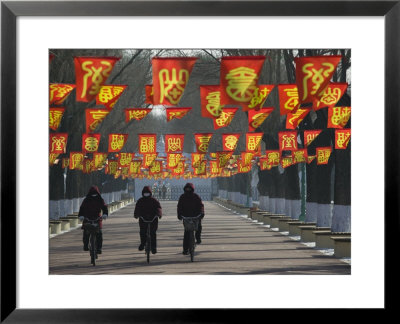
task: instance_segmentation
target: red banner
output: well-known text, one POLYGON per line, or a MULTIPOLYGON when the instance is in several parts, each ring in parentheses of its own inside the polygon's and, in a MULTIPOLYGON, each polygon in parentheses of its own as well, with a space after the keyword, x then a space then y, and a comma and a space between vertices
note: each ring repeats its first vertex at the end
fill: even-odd
POLYGON ((128 137, 128 134, 109 134, 109 139, 108 143, 109 143, 108 147, 108 151, 109 153, 114 152, 118 152, 122 149, 126 142, 128 137))
POLYGON ((180 153, 183 151, 184 143, 184 134, 169 134, 165 135, 165 152, 168 153, 180 153))
POLYGON ((146 153, 144 154, 143 155, 143 159, 142 166, 145 168, 147 168, 151 166, 152 164, 156 159, 158 154, 156 153, 146 153))
POLYGON ((316 150, 317 164, 320 165, 328 164, 329 158, 331 154, 332 150, 332 148, 330 147, 317 147, 316 150))
POLYGON ((265 56, 230 56, 226 57, 222 57, 221 62, 220 82, 221 86, 221 102, 223 105, 228 104, 246 104, 250 103, 256 89, 258 89, 258 83, 259 75, 265 60, 265 56))
POLYGON ((210 167, 210 173, 214 175, 219 174, 221 170, 218 166, 218 162, 213 160, 212 159, 209 163, 210 167))
POLYGON ((168 153, 167 156, 167 166, 169 169, 173 169, 178 166, 179 161, 180 162, 183 155, 180 153, 168 153))
POLYGON ((104 173, 112 175, 116 175, 119 167, 118 161, 109 161, 109 162, 106 167, 106 172, 104 173))
POLYGON ((193 174, 196 176, 206 175, 207 167, 207 161, 200 161, 199 164, 193 167, 193 174))
POLYGON ((69 160, 70 164, 69 165, 69 169, 74 170, 74 169, 81 170, 83 169, 83 165, 84 155, 82 152, 70 152, 70 156, 69 160))
POLYGON ((151 112, 152 108, 126 108, 125 111, 126 121, 127 123, 133 119, 140 121, 141 120, 145 117, 151 112))
POLYGON ((292 151, 293 161, 294 164, 303 162, 307 162, 307 149, 298 149, 300 150, 296 150, 292 151))
POLYGON ((58 164, 59 159, 58 158, 60 154, 56 153, 49 153, 49 165, 52 166, 55 164, 58 164))
POLYGON ((351 133, 351 129, 336 129, 335 132, 335 149, 346 149, 350 140, 351 133))
POLYGON ((181 160, 182 161, 179 161, 176 167, 172 169, 171 173, 175 176, 179 176, 184 174, 185 173, 185 169, 186 167, 185 162, 181 160))
POLYGON ((309 164, 316 158, 316 155, 312 156, 308 156, 307 161, 308 165, 309 164))
POLYGON ((100 89, 100 90, 96 97, 96 104, 98 105, 102 105, 106 106, 108 110, 111 110, 122 94, 123 92, 127 87, 127 85, 103 85, 100 89))
POLYGON ((320 134, 322 130, 304 130, 304 143, 305 147, 308 147, 313 140, 320 134))
POLYGON ((192 108, 188 107, 189 108, 166 108, 166 114, 167 122, 171 121, 173 119, 180 119, 184 117, 192 108))
POLYGON ((85 110, 86 118, 86 133, 93 133, 97 127, 104 119, 109 113, 110 112, 106 109, 87 109, 85 110))
POLYGON ((311 108, 299 108, 293 113, 289 113, 287 114, 286 123, 286 129, 296 129, 299 124, 306 116, 311 110, 311 108))
POLYGON ((257 111, 263 108, 263 106, 267 99, 269 95, 275 86, 273 85, 258 85, 256 89, 254 90, 253 95, 250 101, 247 105, 243 105, 242 111, 248 111, 255 110, 257 111))
POLYGON ((246 133, 246 151, 255 153, 258 151, 259 151, 263 133, 246 133))
POLYGON ((153 105, 154 104, 153 97, 154 94, 153 85, 145 85, 145 103, 153 105))
POLYGON ((250 152, 242 152, 241 155, 241 164, 242 166, 246 166, 250 165, 254 156, 254 153, 250 152))
POLYGON ((193 168, 198 167, 205 158, 205 154, 199 153, 192 153, 191 156, 191 164, 193 168))
POLYGON ((68 168, 69 166, 69 158, 62 158, 62 166, 63 170, 64 168, 68 168))
POLYGON ((213 133, 196 133, 195 135, 194 133, 196 147, 196 151, 199 153, 205 153, 208 151, 209 143, 212 137, 213 133))
POLYGON ((286 168, 292 165, 293 165, 293 156, 291 155, 283 157, 282 156, 281 162, 281 166, 284 168, 286 168))
POLYGON ((83 166, 82 170, 84 174, 88 174, 92 172, 94 169, 94 161, 91 159, 84 159, 83 162, 83 166))
POLYGON ((108 155, 108 153, 100 153, 96 152, 93 154, 94 166, 96 168, 102 168, 106 163, 108 155))
POLYGON ((281 156, 281 155, 280 151, 276 150, 271 150, 273 151, 266 151, 266 152, 267 163, 273 167, 278 166, 280 162, 281 156))
POLYGON ((157 135, 155 134, 139 134, 139 153, 142 154, 152 153, 156 153, 156 145, 157 135))
POLYGON ((49 104, 52 105, 61 105, 66 99, 73 89, 76 87, 75 84, 62 84, 50 83, 49 104))
POLYGON ((100 89, 104 84, 108 78, 115 64, 120 59, 116 57, 74 57, 76 84, 76 101, 89 102, 93 100, 100 91, 100 89))
POLYGON ((302 57, 295 58, 296 70, 296 81, 299 93, 299 99, 301 103, 311 103, 315 100, 319 100, 323 94, 331 79, 341 58, 340 54, 339 56, 324 56, 302 57))
POLYGON ((129 172, 131 174, 140 174, 142 161, 140 160, 135 160, 130 163, 129 172))
POLYGON ((161 161, 155 160, 149 167, 149 174, 153 174, 152 175, 161 173, 163 171, 162 169, 162 165, 161 161))
POLYGON ((49 108, 49 125, 50 129, 57 130, 58 128, 64 113, 65 109, 66 108, 58 108, 53 107, 49 108))
POLYGON ((279 142, 279 149, 280 151, 289 150, 296 150, 298 149, 297 138, 297 131, 289 131, 285 132, 278 132, 279 142))
POLYGON ((222 143, 223 151, 235 151, 236 148, 240 137, 242 135, 239 133, 232 133, 230 134, 222 134, 222 143))
POLYGON ((82 137, 82 152, 85 153, 93 153, 97 151, 98 150, 101 136, 101 134, 83 134, 82 137))
POLYGON ((54 134, 50 134, 50 147, 49 152, 55 154, 61 154, 66 152, 66 148, 68 137, 68 133, 52 133, 54 134))
POLYGON ((260 158, 259 160, 259 164, 260 170, 270 170, 272 167, 272 165, 268 163, 268 159, 266 158, 260 158))
POLYGON ((319 110, 319 109, 327 107, 330 108, 334 107, 341 98, 346 92, 348 85, 347 83, 330 83, 326 88, 323 93, 319 100, 314 100, 313 107, 315 111, 319 110))
POLYGON ((221 89, 220 85, 200 85, 201 110, 202 117, 211 118, 219 118, 222 112, 221 97, 221 89))
POLYGON ((328 122, 327 127, 330 128, 344 128, 348 122, 350 118, 351 114, 351 107, 334 107, 328 109, 328 122))
POLYGON ((257 111, 258 110, 250 110, 248 113, 249 132, 253 132, 254 131, 261 125, 274 109, 273 107, 269 107, 267 108, 263 108, 257 111))
POLYGON ((233 152, 216 152, 217 154, 217 159, 218 167, 220 168, 224 168, 229 161, 231 157, 233 154, 233 152))
POLYGON ((278 87, 279 96, 280 112, 281 115, 285 115, 289 113, 294 113, 299 107, 300 106, 297 86, 296 84, 279 84, 278 87))
POLYGON ((173 106, 178 104, 182 96, 189 79, 190 74, 197 58, 193 57, 178 57, 173 58, 169 57, 156 57, 152 59, 153 75, 153 86, 154 90, 153 100, 155 105, 169 105, 173 106))
POLYGON ((215 129, 217 129, 228 126, 231 123, 234 116, 238 109, 239 108, 223 108, 220 117, 213 119, 214 130, 215 129))
POLYGON ((129 166, 131 162, 134 157, 134 153, 132 153, 120 152, 118 158, 119 166, 122 167, 129 167, 129 166))

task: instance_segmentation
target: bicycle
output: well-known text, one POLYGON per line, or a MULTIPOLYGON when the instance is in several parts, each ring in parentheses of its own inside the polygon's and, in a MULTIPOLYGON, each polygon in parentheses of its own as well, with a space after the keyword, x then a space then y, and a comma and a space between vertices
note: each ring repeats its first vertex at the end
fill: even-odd
POLYGON ((194 217, 187 217, 181 216, 182 218, 185 232, 189 232, 189 252, 192 263, 194 260, 194 253, 196 244, 195 243, 195 233, 193 232, 197 231, 199 222, 199 218, 201 217, 201 214, 198 215, 194 217))
POLYGON ((148 264, 150 261, 151 242, 150 225, 155 219, 159 217, 157 214, 151 221, 149 221, 145 219, 141 216, 138 216, 147 224, 146 233, 146 237, 145 252, 148 264))
POLYGON ((89 219, 85 217, 84 218, 86 222, 84 226, 84 230, 87 230, 89 233, 89 248, 91 260, 91 263, 94 267, 96 264, 96 259, 98 258, 97 251, 97 234, 99 231, 99 225, 98 221, 103 218, 101 216, 94 220, 89 219))

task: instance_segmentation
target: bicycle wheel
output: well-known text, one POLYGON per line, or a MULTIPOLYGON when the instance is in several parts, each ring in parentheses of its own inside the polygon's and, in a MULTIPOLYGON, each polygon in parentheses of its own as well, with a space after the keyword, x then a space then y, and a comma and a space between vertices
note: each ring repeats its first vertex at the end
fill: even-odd
POLYGON ((96 237, 95 233, 91 232, 90 237, 90 249, 91 263, 94 267, 96 263, 96 237))
POLYGON ((190 245, 189 249, 191 261, 192 263, 194 260, 194 251, 195 247, 194 238, 194 232, 192 231, 190 231, 190 237, 189 239, 190 245))
POLYGON ((150 233, 149 224, 148 226, 146 238, 146 253, 147 263, 151 262, 150 261, 150 256, 151 242, 150 233))

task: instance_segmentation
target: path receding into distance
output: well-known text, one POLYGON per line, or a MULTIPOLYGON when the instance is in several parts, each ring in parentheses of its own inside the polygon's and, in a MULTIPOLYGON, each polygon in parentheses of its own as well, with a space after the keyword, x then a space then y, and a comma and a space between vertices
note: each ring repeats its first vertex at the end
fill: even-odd
POLYGON ((87 275, 92 274, 126 274, 187 275, 191 274, 222 275, 238 274, 303 275, 330 275, 351 274, 351 267, 348 263, 310 247, 255 222, 242 215, 237 215, 213 202, 205 202, 205 216, 203 223, 202 244, 196 246, 194 263, 190 261, 190 257, 182 254, 183 225, 176 217, 176 201, 161 201, 163 216, 159 223, 159 228, 157 232, 158 254, 151 255, 150 264, 147 264, 144 251, 138 251, 139 239, 139 221, 133 218, 134 204, 129 205, 111 214, 109 218, 103 222, 103 252, 99 257, 94 268, 90 263, 89 252, 83 251, 82 232, 80 228, 66 232, 49 239, 49 274, 87 275))

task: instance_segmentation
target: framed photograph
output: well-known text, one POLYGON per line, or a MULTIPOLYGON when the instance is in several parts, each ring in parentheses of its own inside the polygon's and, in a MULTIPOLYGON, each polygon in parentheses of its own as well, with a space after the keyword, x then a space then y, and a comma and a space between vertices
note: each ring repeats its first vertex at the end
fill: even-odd
POLYGON ((1 6, 1 214, 1 322, 10 323, 48 322, 55 323, 85 323, 91 321, 126 323, 131 322, 233 322, 238 312, 253 316, 253 312, 263 312, 269 309, 346 308, 392 309, 394 302, 389 296, 399 285, 390 262, 397 250, 391 240, 399 234, 400 225, 398 205, 398 109, 399 105, 400 1, 261 1, 2 1, 1 6), (352 104, 355 108, 352 120, 352 251, 351 276, 150 276, 143 275, 133 276, 89 276, 57 275, 49 273, 48 246, 49 185, 48 154, 48 110, 41 107, 48 105, 49 68, 49 51, 53 49, 116 49, 271 48, 344 48, 351 49, 352 104), (96 297, 87 299, 89 286, 96 297))

